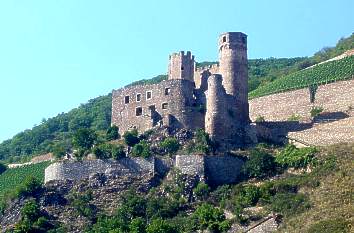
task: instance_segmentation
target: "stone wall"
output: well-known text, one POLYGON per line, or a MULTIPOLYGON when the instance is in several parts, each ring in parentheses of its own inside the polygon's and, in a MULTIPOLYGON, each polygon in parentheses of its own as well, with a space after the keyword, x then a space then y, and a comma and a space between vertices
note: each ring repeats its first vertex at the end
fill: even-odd
POLYGON ((86 160, 78 162, 69 161, 57 162, 52 164, 45 169, 45 183, 55 180, 72 180, 76 181, 88 178, 93 174, 99 173, 103 173, 113 175, 122 175, 130 173, 137 174, 153 174, 155 171, 155 162, 153 158, 148 160, 141 158, 129 158, 123 158, 117 161, 115 160, 86 160))
POLYGON ((208 77, 212 74, 218 74, 219 72, 219 65, 217 64, 214 64, 206 66, 196 68, 194 74, 194 80, 196 88, 200 88, 205 89, 207 85, 207 81, 208 77))
POLYGON ((182 51, 178 53, 174 53, 169 56, 168 77, 168 79, 184 79, 193 82, 195 66, 194 56, 192 55, 190 51, 188 51, 185 55, 184 51, 182 51))
POLYGON ((194 83, 186 80, 178 79, 164 81, 158 84, 134 86, 113 91, 112 100, 112 124, 118 126, 120 133, 136 128, 140 133, 156 126, 166 125, 175 128, 200 128, 204 127, 204 114, 198 111, 196 101, 193 97, 194 83))
POLYGON ((197 175, 205 179, 209 184, 214 185, 218 185, 234 183, 238 180, 240 174, 243 161, 235 157, 231 156, 216 156, 194 155, 177 155, 176 160, 175 167, 179 169, 182 174, 193 175, 197 175))
POLYGON ((333 112, 346 112, 350 107, 354 108, 354 79, 350 80, 342 81, 319 86, 316 92, 314 104, 310 102, 310 95, 309 88, 307 88, 270 95, 253 99, 249 101, 250 109, 250 116, 253 121, 259 116, 263 116, 268 121, 282 121, 287 120, 290 116, 295 115, 299 116, 304 119, 310 118, 310 112, 313 107, 323 107, 324 111, 333 112))

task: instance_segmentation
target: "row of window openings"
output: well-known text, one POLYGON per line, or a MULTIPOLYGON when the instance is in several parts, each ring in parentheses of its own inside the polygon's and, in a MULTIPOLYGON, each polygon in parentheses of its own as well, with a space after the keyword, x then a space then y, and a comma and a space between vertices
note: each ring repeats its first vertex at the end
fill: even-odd
MULTIPOLYGON (((136 114, 136 116, 142 116, 143 114, 143 108, 141 107, 137 107, 135 112, 136 114)), ((152 112, 154 112, 156 110, 155 105, 152 105, 147 108, 152 112)), ((164 110, 168 109, 168 103, 162 103, 162 109, 164 110)))
MULTIPOLYGON (((152 93, 153 92, 149 91, 147 92, 146 93, 146 98, 147 100, 152 98, 152 93)), ((124 103, 126 104, 130 103, 130 96, 125 96, 124 99, 124 103)), ((141 100, 141 94, 137 94, 136 97, 136 102, 140 102, 141 100)), ((165 88, 164 94, 167 95, 171 94, 170 93, 170 88, 165 88)))

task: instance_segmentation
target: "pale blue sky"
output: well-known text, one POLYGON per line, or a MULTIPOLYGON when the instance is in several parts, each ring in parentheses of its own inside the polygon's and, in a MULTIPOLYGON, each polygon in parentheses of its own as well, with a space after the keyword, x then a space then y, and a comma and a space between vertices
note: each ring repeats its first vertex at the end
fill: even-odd
POLYGON ((333 46, 340 37, 349 36, 354 30, 354 0, 277 0, 259 1, 221 0, 214 1, 188 0, 161 1, 155 0, 146 1, 90 0, 0 0, 0 6, 0 141, 11 137, 16 133, 40 123, 41 119, 52 117, 61 112, 65 112, 92 98, 102 95, 133 81, 154 76, 166 72, 168 55, 173 52, 183 50, 190 50, 195 54, 198 61, 210 61, 217 60, 217 50, 216 41, 219 34, 226 31, 242 31, 249 35, 249 58, 309 56, 324 46, 333 46))

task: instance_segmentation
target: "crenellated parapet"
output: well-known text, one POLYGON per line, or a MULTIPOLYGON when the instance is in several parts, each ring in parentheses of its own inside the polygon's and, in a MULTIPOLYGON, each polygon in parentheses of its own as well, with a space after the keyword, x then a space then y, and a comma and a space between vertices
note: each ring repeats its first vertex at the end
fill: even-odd
POLYGON ((193 56, 189 50, 185 53, 186 52, 182 51, 178 53, 174 53, 169 56, 168 77, 169 81, 171 79, 181 79, 188 80, 192 82, 193 82, 195 66, 194 56, 193 56))

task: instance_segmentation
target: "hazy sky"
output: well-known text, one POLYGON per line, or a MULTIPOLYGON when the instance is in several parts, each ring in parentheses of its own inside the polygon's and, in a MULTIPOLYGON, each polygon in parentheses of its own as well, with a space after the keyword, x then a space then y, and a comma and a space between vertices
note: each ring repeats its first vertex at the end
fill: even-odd
POLYGON ((183 50, 191 50, 198 61, 217 61, 217 38, 220 33, 227 31, 241 31, 248 34, 249 58, 309 56, 324 46, 333 46, 339 38, 350 35, 354 30, 353 0, 220 0, 215 1, 199 0, 151 0, 147 1, 97 0, 0 0, 0 141, 11 137, 16 133, 40 123, 41 119, 52 117, 61 112, 65 112, 92 98, 106 94, 112 90, 139 79, 152 77, 166 72, 167 68, 168 55, 173 52, 183 50))

